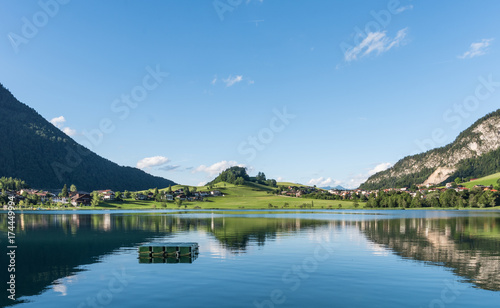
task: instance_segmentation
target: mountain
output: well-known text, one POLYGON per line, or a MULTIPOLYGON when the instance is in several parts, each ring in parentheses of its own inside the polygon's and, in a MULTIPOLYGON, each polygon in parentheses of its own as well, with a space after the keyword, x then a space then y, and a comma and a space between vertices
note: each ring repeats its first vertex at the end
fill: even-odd
POLYGON ((41 116, 33 109, 18 101, 4 86, 0 84, 0 176, 20 178, 27 182, 31 187, 47 189, 62 188, 64 184, 75 184, 78 189, 89 191, 100 189, 125 190, 139 190, 157 187, 165 187, 176 184, 172 181, 151 175, 139 169, 130 167, 123 167, 101 157, 80 145, 41 116))
POLYGON ((338 186, 332 187, 331 186, 321 187, 319 188, 326 190, 349 190, 339 185, 338 186))
POLYGON ((453 180, 458 177, 483 177, 500 171, 500 109, 478 120, 474 124, 459 135, 454 142, 446 146, 434 149, 421 154, 405 157, 389 169, 378 173, 372 176, 359 187, 363 189, 371 189, 409 187, 414 184, 439 184, 453 180))

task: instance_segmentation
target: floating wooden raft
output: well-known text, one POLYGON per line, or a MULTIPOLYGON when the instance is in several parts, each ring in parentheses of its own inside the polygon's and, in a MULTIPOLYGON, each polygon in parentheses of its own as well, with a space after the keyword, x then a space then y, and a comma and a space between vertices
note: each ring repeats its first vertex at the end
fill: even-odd
POLYGON ((192 263, 196 260, 197 256, 198 255, 192 255, 192 256, 172 257, 140 257, 139 259, 139 263, 142 264, 149 264, 154 263, 152 264, 161 263, 175 264, 178 263, 192 263))
POLYGON ((140 246, 138 249, 140 259, 152 259, 152 262, 141 262, 141 263, 191 263, 197 256, 199 252, 199 248, 198 243, 187 243, 153 243, 146 245, 140 246), (166 261, 160 262, 160 259, 164 259, 168 258, 167 262, 166 261), (182 258, 184 262, 180 262, 182 258), (155 261, 155 259, 159 259, 155 261), (177 259, 177 261, 173 260, 177 259))

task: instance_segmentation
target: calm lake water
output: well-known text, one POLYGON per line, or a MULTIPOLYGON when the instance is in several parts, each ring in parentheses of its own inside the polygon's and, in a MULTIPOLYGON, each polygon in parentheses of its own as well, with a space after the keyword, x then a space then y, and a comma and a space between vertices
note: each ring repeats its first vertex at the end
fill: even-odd
MULTIPOLYGON (((4 288, 0 306, 37 307, 302 307, 500 307, 500 212, 460 211, 291 211, 260 212, 250 211, 167 211, 144 212, 132 211, 95 212, 91 211, 53 212, 17 212, 16 283, 18 302, 9 301, 4 288), (151 242, 198 242, 201 250, 198 258, 177 263, 139 263, 137 246, 151 242)), ((7 214, 0 216, 1 236, 0 241, 5 251, 7 244, 7 214)), ((4 287, 7 279, 7 257, 4 252, 0 263, 4 265, 4 287)))

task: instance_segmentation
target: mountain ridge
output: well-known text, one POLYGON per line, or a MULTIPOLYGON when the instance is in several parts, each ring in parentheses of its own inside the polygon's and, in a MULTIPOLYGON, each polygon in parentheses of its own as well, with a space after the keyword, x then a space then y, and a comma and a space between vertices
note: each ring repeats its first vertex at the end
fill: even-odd
POLYGON ((456 139, 450 144, 415 155, 405 157, 397 162, 393 167, 373 175, 359 187, 363 189, 375 189, 395 187, 407 187, 418 184, 439 184, 454 178, 454 177, 483 176, 494 173, 500 170, 500 109, 485 115, 458 135, 456 139))
POLYGON ((33 187, 48 189, 60 188, 65 184, 74 184, 81 190, 109 189, 118 190, 136 190, 175 185, 174 181, 151 175, 137 168, 122 166, 102 157, 82 146, 45 119, 32 108, 16 99, 12 93, 0 83, 0 132, 0 143, 1 147, 0 152, 0 176, 19 178, 24 180, 33 187))

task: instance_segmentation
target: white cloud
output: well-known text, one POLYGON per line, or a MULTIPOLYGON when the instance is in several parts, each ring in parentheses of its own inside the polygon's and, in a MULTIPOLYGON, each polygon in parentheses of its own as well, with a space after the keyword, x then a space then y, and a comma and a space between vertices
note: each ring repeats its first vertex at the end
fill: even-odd
POLYGON ((491 43, 494 39, 492 38, 490 39, 483 39, 479 42, 473 43, 470 46, 469 50, 467 51, 463 54, 458 56, 458 58, 463 59, 472 58, 478 56, 480 56, 486 54, 487 49, 491 44, 491 43))
POLYGON ((382 171, 384 171, 392 167, 392 164, 390 163, 382 163, 372 168, 374 169, 369 170, 368 175, 370 175, 370 176, 382 171))
POLYGON ((283 177, 279 177, 275 180, 277 180, 277 182, 283 182, 283 177))
POLYGON ((358 187, 363 183, 371 176, 379 172, 384 171, 392 167, 392 163, 380 163, 373 168, 369 170, 365 173, 359 174, 350 179, 345 183, 345 187, 350 189, 354 189, 358 187))
POLYGON ((201 182, 200 182, 195 186, 201 187, 199 186, 204 186, 209 182, 203 181, 201 182))
POLYGON ((58 128, 61 128, 62 126, 66 121, 67 120, 63 117, 65 116, 60 116, 55 118, 54 118, 49 121, 51 123, 58 128))
POLYGON ((333 185, 336 186, 341 184, 341 182, 337 180, 334 180, 330 177, 329 177, 325 179, 324 177, 322 177, 315 179, 311 179, 308 183, 308 185, 315 185, 319 187, 329 186, 333 185))
POLYGON ((212 85, 215 85, 217 83, 218 79, 216 75, 215 75, 211 82, 212 85))
POLYGON ((162 165, 167 163, 169 160, 168 158, 161 156, 154 156, 156 157, 151 157, 142 159, 138 162, 137 163, 136 167, 140 169, 148 168, 162 165))
POLYGON ((69 136, 75 136, 77 134, 76 130, 72 129, 68 127, 64 127, 63 126, 62 131, 69 136))
POLYGON ((412 5, 406 5, 408 6, 404 6, 397 9, 396 12, 398 14, 403 12, 407 10, 411 10, 415 7, 412 5))
POLYGON ((242 75, 238 75, 234 77, 233 78, 231 74, 227 79, 225 79, 221 80, 226 84, 226 87, 230 87, 236 84, 237 83, 241 82, 243 80, 243 76, 242 75))
POLYGON ((64 116, 60 116, 54 118, 49 121, 51 123, 62 131, 69 136, 74 136, 77 134, 76 130, 72 129, 68 127, 64 127, 64 122, 65 124, 66 120, 64 116))
POLYGON ((223 171, 233 166, 246 167, 245 165, 241 164, 239 164, 235 161, 222 161, 213 164, 212 166, 201 165, 194 170, 193 173, 198 172, 204 172, 209 174, 210 176, 217 175, 223 171))
POLYGON ((353 47, 349 49, 345 52, 344 57, 345 61, 349 62, 368 55, 375 51, 378 55, 402 44, 405 37, 406 37, 409 28, 405 28, 398 31, 397 35, 392 39, 386 35, 386 31, 382 32, 372 32, 368 33, 367 37, 357 46, 353 47))

